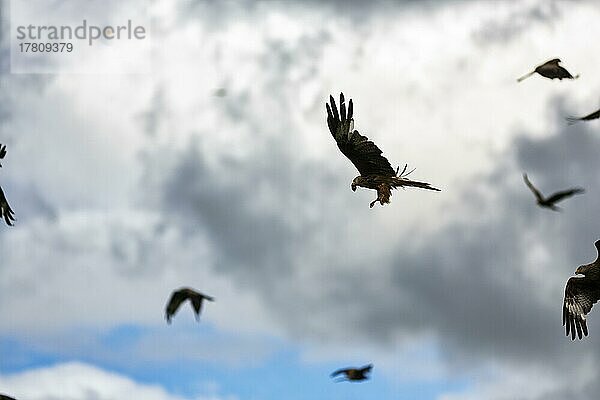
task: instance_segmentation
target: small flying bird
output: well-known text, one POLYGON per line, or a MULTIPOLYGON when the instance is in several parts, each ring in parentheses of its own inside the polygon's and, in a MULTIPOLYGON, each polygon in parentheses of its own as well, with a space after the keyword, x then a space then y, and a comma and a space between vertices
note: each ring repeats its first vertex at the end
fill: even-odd
POLYGON ((214 301, 214 298, 203 294, 192 289, 183 287, 173 292, 167 304, 166 311, 166 320, 170 325, 172 316, 176 313, 180 305, 187 299, 189 299, 194 310, 196 320, 199 321, 199 317, 202 306, 203 300, 214 301))
POLYGON ((330 376, 332 378, 342 374, 345 376, 338 379, 334 382, 351 381, 361 381, 369 379, 368 375, 371 371, 374 365, 369 364, 361 368, 350 368, 340 369, 333 372, 330 376))
POLYGON ((357 186, 377 190, 377 198, 369 204, 371 209, 378 200, 382 206, 390 202, 391 190, 400 187, 416 187, 436 191, 441 191, 428 183, 410 180, 406 178, 414 169, 406 173, 407 164, 399 174, 399 166, 395 171, 387 159, 382 156, 382 152, 374 143, 354 129, 353 110, 353 101, 349 101, 347 114, 343 92, 340 96, 340 113, 338 111, 334 98, 330 96, 331 106, 326 103, 328 127, 340 150, 355 166, 361 174, 353 179, 351 186, 352 190, 356 191, 357 186))
POLYGON ((570 277, 566 285, 563 306, 563 326, 566 326, 566 336, 571 335, 571 339, 575 341, 576 333, 579 339, 582 339, 582 334, 588 336, 588 330, 586 320, 586 315, 591 311, 592 307, 600 298, 600 240, 594 242, 598 255, 595 261, 589 264, 579 266, 575 272, 577 276, 570 277))
POLYGON ((575 117, 571 116, 566 118, 566 121, 567 119, 569 125, 575 124, 576 123, 580 121, 588 121, 600 118, 600 109, 590 114, 583 117, 575 117))
MULTIPOLYGON (((0 188, 0 218, 3 218, 7 225, 12 226, 14 221, 16 220, 14 216, 14 212, 10 206, 1 187, 0 188)), ((0 159, 4 159, 6 155, 6 146, 0 144, 0 159)), ((0 167, 2 167, 1 163, 0 167)))
POLYGON ((536 197, 537 203, 540 207, 548 208, 554 211, 560 211, 561 209, 554 204, 560 201, 577 194, 581 194, 586 191, 582 188, 574 188, 562 191, 556 192, 546 199, 539 190, 537 190, 529 180, 527 174, 523 174, 523 177, 526 184, 536 197))
POLYGON ((560 66, 561 60, 557 58, 548 61, 538 66, 532 71, 517 79, 518 83, 536 73, 550 79, 556 79, 556 78, 560 80, 565 79, 576 79, 580 76, 577 74, 574 78, 564 67, 560 66))

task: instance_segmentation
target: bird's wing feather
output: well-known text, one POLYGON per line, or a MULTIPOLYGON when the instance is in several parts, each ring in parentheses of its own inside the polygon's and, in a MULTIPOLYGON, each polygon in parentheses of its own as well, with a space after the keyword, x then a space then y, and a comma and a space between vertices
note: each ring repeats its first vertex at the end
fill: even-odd
POLYGON ((535 188, 528 178, 527 174, 523 174, 523 178, 526 184, 535 196, 538 201, 544 201, 543 195, 535 188))
POLYGON ((189 297, 197 319, 199 318, 199 315, 202 308, 203 296, 200 294, 192 296, 189 297))
POLYGON ((355 166, 362 176, 374 175, 389 176, 395 176, 395 172, 387 159, 382 156, 382 151, 371 141, 366 137, 361 135, 357 130, 353 130, 353 104, 351 99, 349 102, 347 113, 343 93, 340 96, 340 113, 338 110, 334 98, 330 95, 330 100, 331 106, 326 103, 328 127, 340 150, 355 166))
POLYGON ((587 336, 588 332, 585 316, 589 313, 593 306, 600 298, 600 288, 597 283, 588 278, 576 276, 578 277, 571 277, 567 282, 565 289, 565 295, 563 305, 563 324, 566 328, 566 335, 571 337, 574 340, 576 336, 581 339, 583 335, 587 336))
POLYGON ((169 323, 172 317, 176 313, 182 302, 184 302, 188 297, 187 291, 182 290, 178 290, 173 292, 167 304, 166 311, 166 318, 169 323))
POLYGON ((10 206, 1 187, 0 188, 0 217, 3 218, 7 225, 12 226, 15 220, 14 216, 14 212, 10 206))
POLYGON ((0 143, 0 159, 3 159, 6 155, 7 151, 6 153, 6 145, 1 145, 0 143))
POLYGON ((591 120, 600 118, 600 109, 588 115, 581 118, 579 119, 584 120, 591 120))
POLYGON ((330 377, 334 377, 341 374, 345 374, 350 370, 346 368, 342 369, 339 369, 330 374, 330 377))
POLYGON ((568 197, 570 197, 576 194, 580 194, 585 192, 585 190, 581 188, 572 188, 574 189, 570 189, 562 191, 557 192, 551 195, 547 200, 550 203, 555 203, 560 201, 568 197))

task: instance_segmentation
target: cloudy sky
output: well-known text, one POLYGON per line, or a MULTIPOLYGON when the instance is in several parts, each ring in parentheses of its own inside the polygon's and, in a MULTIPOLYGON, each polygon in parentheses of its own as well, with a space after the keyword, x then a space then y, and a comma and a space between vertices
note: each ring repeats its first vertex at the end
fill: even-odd
MULTIPOLYGON (((0 142, 8 145, 0 182, 18 218, 15 228, 0 226, 0 391, 24 400, 272 400, 329 399, 522 400, 594 399, 600 389, 600 315, 589 316, 590 337, 575 343, 565 338, 560 318, 564 284, 577 266, 595 259, 594 241, 600 238, 597 216, 600 191, 600 127, 598 121, 567 126, 564 117, 586 115, 600 107, 599 3, 592 1, 373 1, 248 1, 149 0, 114 3, 88 2, 87 18, 116 24, 142 16, 150 22, 144 73, 84 73, 22 74, 10 70, 10 2, 0 0, 0 142), (326 127, 325 101, 341 91, 354 101, 355 127, 378 144, 393 164, 417 167, 412 176, 442 189, 440 193, 411 190, 395 191, 390 205, 368 209, 374 192, 349 188, 356 171, 338 150, 326 127), (169 327, 162 314, 171 289, 189 285, 217 298, 205 307, 199 325, 186 304, 169 327), (562 214, 537 208, 522 180, 523 171, 546 193, 572 186, 585 186, 587 193, 565 202, 562 214), (545 60, 559 56, 578 81, 551 81, 536 75, 518 84, 515 79, 545 60), (374 363, 372 380, 359 384, 334 384, 327 375, 337 367, 374 363)), ((59 10, 70 21, 82 20, 82 10, 70 2, 45 0, 39 15, 59 10)), ((83 66, 98 65, 93 52, 77 55, 83 66)))

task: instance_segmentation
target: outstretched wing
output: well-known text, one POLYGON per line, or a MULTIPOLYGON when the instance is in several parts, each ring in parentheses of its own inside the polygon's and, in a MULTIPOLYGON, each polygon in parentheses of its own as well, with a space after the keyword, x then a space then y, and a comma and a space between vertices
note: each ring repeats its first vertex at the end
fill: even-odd
POLYGON ((371 371, 373 367, 373 364, 368 364, 360 369, 361 373, 365 374, 371 371))
POLYGON ((582 339, 583 335, 587 336, 588 332, 586 320, 586 316, 592 308, 593 304, 597 302, 600 298, 600 289, 595 282, 585 277, 571 277, 567 282, 565 290, 565 294, 563 306, 563 326, 566 326, 566 336, 570 334, 573 341, 577 335, 578 339, 582 339))
POLYGON ((168 323, 171 323, 172 316, 176 313, 182 302, 183 302, 188 298, 188 294, 186 290, 178 290, 173 292, 167 304, 166 310, 166 314, 165 316, 168 323))
POLYGON ((202 307, 203 300, 205 299, 209 301, 214 301, 214 298, 210 297, 198 292, 195 292, 194 295, 190 295, 189 297, 191 301, 195 314, 197 320, 199 319, 199 315, 201 311, 202 307))
POLYGON ((8 397, 10 396, 0 394, 0 400, 17 400, 12 397, 8 397))
POLYGON ((575 188, 567 190, 558 192, 557 192, 551 195, 547 200, 547 201, 551 203, 555 203, 572 196, 576 194, 580 194, 585 192, 586 191, 582 188, 575 188))
POLYGON ((332 378, 342 374, 346 374, 351 370, 347 368, 343 368, 345 369, 339 369, 330 374, 330 378, 331 376, 332 378))
POLYGON ((575 123, 579 121, 587 121, 596 119, 600 118, 600 109, 590 114, 583 117, 567 117, 566 119, 570 125, 575 123))
POLYGON ((198 295, 199 296, 194 296, 190 297, 190 299, 192 306, 194 310, 196 320, 199 320, 199 316, 202 306, 203 299, 202 296, 198 295))
POLYGON ((523 174, 523 178, 525 182, 528 187, 533 193, 538 201, 544 201, 543 195, 537 190, 529 180, 527 174, 523 174))
POLYGON ((13 222, 15 221, 14 212, 10 206, 1 187, 0 188, 0 217, 3 218, 7 225, 12 226, 13 226, 13 222))
POLYGON ((358 131, 353 129, 353 104, 351 99, 349 102, 347 113, 343 92, 340 95, 340 114, 338 111, 334 98, 330 96, 331 106, 326 103, 327 113, 327 121, 329 129, 337 144, 342 153, 353 163, 362 176, 374 175, 387 176, 395 176, 395 172, 387 159, 382 156, 382 151, 371 141, 366 137, 361 135, 358 131))

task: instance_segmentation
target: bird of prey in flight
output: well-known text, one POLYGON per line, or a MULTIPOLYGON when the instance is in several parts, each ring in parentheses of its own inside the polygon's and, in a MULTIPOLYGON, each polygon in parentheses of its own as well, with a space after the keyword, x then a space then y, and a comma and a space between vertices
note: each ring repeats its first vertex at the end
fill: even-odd
POLYGON ((557 58, 548 61, 538 66, 532 71, 517 79, 518 83, 536 73, 550 79, 575 79, 579 77, 579 75, 573 76, 563 67, 558 64, 562 61, 557 58))
POLYGON ((189 299, 194 310, 195 316, 198 322, 202 306, 203 300, 214 301, 214 298, 203 294, 192 289, 183 287, 173 292, 167 304, 166 311, 166 321, 170 324, 173 316, 177 311, 180 306, 185 300, 189 299))
POLYGON ((332 378, 343 374, 344 376, 334 381, 336 382, 353 381, 361 381, 369 379, 368 375, 371 371, 374 365, 369 364, 361 368, 346 368, 337 370, 333 372, 330 376, 332 378))
POLYGON ((574 117, 570 116, 565 119, 567 120, 569 125, 575 124, 576 123, 580 121, 588 121, 600 118, 600 109, 588 115, 581 117, 574 117))
POLYGON ((536 197, 537 203, 540 207, 548 208, 554 211, 560 211, 560 208, 554 204, 574 195, 583 193, 586 191, 581 188, 574 188, 554 193, 550 197, 546 198, 542 195, 540 191, 535 188, 528 178, 527 174, 523 174, 523 178, 526 184, 536 197))
MULTIPOLYGON (((3 218, 7 225, 12 226, 14 221, 15 221, 14 212, 10 206, 1 187, 0 188, 0 218, 3 218)), ((0 144, 0 160, 6 156, 6 146, 0 144)), ((1 163, 0 167, 2 167, 1 163)))
POLYGON ((343 93, 340 93, 340 107, 339 114, 334 98, 330 96, 330 105, 326 103, 328 127, 340 150, 355 166, 361 174, 353 179, 351 187, 355 192, 358 186, 377 191, 377 198, 369 204, 371 209, 378 200, 382 206, 390 202, 391 190, 400 187, 414 187, 436 191, 440 191, 428 183, 416 181, 406 178, 412 171, 406 172, 407 164, 399 174, 399 166, 395 171, 387 159, 382 156, 382 152, 374 143, 354 129, 353 110, 353 101, 349 101, 347 111, 343 93))
POLYGON ((600 240, 594 242, 598 255, 595 261, 589 264, 579 266, 575 272, 577 276, 570 277, 566 285, 563 306, 563 326, 566 326, 566 336, 571 335, 572 341, 577 336, 581 340, 583 335, 588 336, 588 330, 586 320, 586 315, 591 311, 592 307, 600 298, 600 240))

